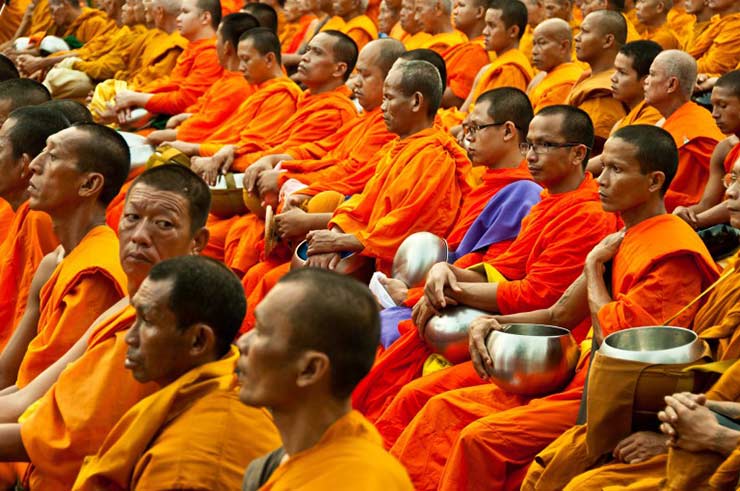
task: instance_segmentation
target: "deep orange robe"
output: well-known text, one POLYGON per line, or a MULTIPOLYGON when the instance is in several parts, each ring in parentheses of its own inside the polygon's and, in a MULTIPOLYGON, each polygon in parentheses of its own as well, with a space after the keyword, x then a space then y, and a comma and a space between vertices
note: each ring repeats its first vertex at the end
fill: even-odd
POLYGON ((486 64, 490 63, 490 59, 488 53, 485 49, 483 35, 469 41, 449 46, 448 48, 440 53, 445 61, 447 72, 447 85, 454 95, 462 99, 466 99, 473 87, 474 80, 476 75, 486 64))
POLYGON ((62 372, 56 382, 44 396, 22 416, 21 437, 32 464, 29 480, 31 489, 71 489, 85 457, 96 453, 108 433, 125 413, 138 402, 158 389, 155 383, 141 384, 135 381, 129 370, 123 366, 128 346, 124 339, 127 331, 136 320, 135 310, 129 306, 112 315, 95 329, 89 340, 85 353, 62 372))
POLYGON ((584 110, 592 119, 596 136, 606 139, 617 121, 625 116, 627 112, 623 104, 612 97, 611 80, 614 70, 608 70, 594 75, 588 70, 583 73, 570 92, 566 103, 584 110))
POLYGON ((71 348, 97 318, 126 294, 127 280, 119 261, 119 243, 115 232, 106 226, 98 226, 91 230, 75 248, 59 263, 49 279, 40 291, 39 298, 40 307, 37 334, 29 344, 19 369, 16 385, 21 389, 71 348))
POLYGON ((626 116, 618 121, 614 126, 611 132, 613 134, 616 130, 629 125, 645 124, 650 125, 656 124, 663 117, 654 107, 649 105, 644 100, 630 110, 630 111, 626 116))
POLYGON ((0 241, 4 241, 10 232, 10 228, 15 216, 15 212, 9 203, 4 199, 0 197, 0 241))
MULTIPOLYGON (((511 394, 489 384, 447 392, 431 398, 402 433, 391 450, 408 469, 417 489, 441 489, 469 489, 474 479, 501 490, 518 489, 527 467, 536 454, 575 422, 582 394, 590 345, 587 340, 582 348, 581 358, 576 376, 563 391, 543 398, 532 398, 511 394)), ((662 215, 647 220, 629 229, 613 261, 611 287, 614 299, 597 313, 604 335, 636 325, 659 325, 686 305, 717 277, 716 266, 701 242, 688 226, 672 215, 662 215), (676 238, 669 243, 659 239, 666 236, 676 238)), ((674 321, 679 326, 689 326, 698 306, 694 306, 674 321)))
POLYGON ((378 34, 376 24, 366 15, 360 15, 346 22, 340 17, 334 16, 321 28, 320 32, 328 30, 337 30, 351 37, 356 42, 359 51, 369 42, 377 38, 378 34))
POLYGON ((188 41, 177 32, 169 34, 159 29, 151 29, 134 41, 126 56, 127 64, 125 68, 118 72, 113 78, 127 81, 131 90, 146 91, 150 88, 154 88, 158 82, 171 74, 180 56, 188 45, 188 41))
POLYGON ((459 30, 454 29, 453 31, 449 32, 436 34, 425 40, 421 47, 424 49, 431 49, 444 57, 443 53, 452 47, 468 42, 467 36, 459 30))
POLYGON ((201 95, 222 76, 223 69, 218 60, 214 37, 191 42, 179 57, 177 63, 167 78, 158 81, 147 87, 146 92, 154 94, 144 106, 150 113, 175 115, 185 111, 190 105, 194 104, 201 95))
POLYGON ((44 256, 56 248, 59 243, 53 231, 51 220, 47 213, 31 211, 27 201, 18 207, 8 234, 0 244, 0 347, 4 347, 24 313, 31 283, 37 267, 44 256))
POLYGON ((112 429, 96 454, 86 459, 73 488, 74 491, 149 489, 240 489, 245 467, 254 459, 280 446, 280 438, 267 409, 247 406, 240 402, 234 386, 234 367, 239 354, 234 346, 231 351, 221 359, 194 368, 129 409, 112 429), (244 431, 230 431, 229 428, 238 428, 244 431))
POLYGON ((308 34, 308 31, 314 21, 317 19, 315 15, 311 14, 307 14, 302 17, 299 22, 297 31, 295 33, 289 41, 285 43, 281 42, 283 52, 292 54, 297 52, 308 34))
POLYGON ((552 70, 535 86, 530 89, 528 93, 535 114, 545 107, 553 105, 564 104, 568 97, 572 88, 583 73, 583 69, 577 63, 569 62, 557 66, 552 70))
MULTIPOLYGON (((596 181, 588 174, 578 189, 568 192, 554 195, 542 190, 542 199, 522 221, 519 235, 508 249, 490 262, 509 281, 498 284, 497 301, 500 312, 504 314, 529 311, 549 307, 581 273, 586 256, 594 246, 607 235, 618 230, 617 216, 603 211, 598 197, 596 181)), ((358 385, 353 394, 353 406, 375 422, 404 384, 420 376, 424 362, 433 352, 420 337, 412 320, 399 323, 400 338, 378 357, 369 375, 358 385)))
POLYGON ((717 15, 711 18, 709 25, 694 41, 688 52, 697 59, 698 72, 718 76, 733 70, 740 60, 740 12, 721 16, 717 15))
POLYGON ((679 150, 679 163, 677 172, 665 196, 666 209, 670 212, 678 206, 688 206, 698 203, 701 199, 709 174, 709 165, 712 153, 718 142, 725 138, 719 130, 709 112, 705 109, 692 102, 687 102, 668 117, 661 126, 672 135, 679 150))

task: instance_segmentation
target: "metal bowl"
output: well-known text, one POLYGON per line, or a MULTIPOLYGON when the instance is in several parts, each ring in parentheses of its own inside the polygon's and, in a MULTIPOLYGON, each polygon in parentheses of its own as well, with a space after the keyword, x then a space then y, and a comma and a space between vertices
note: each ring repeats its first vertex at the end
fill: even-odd
POLYGON ((273 210, 277 209, 278 201, 278 197, 276 193, 268 193, 263 197, 249 192, 245 189, 243 189, 243 202, 248 210, 257 216, 263 219, 265 218, 266 209, 267 205, 272 206, 273 210), (264 201, 266 206, 261 206, 264 201))
MULTIPOLYGON (((338 273, 351 276, 367 284, 374 271, 374 262, 371 258, 352 252, 340 252, 341 259, 336 267, 334 271, 338 273)), ((291 270, 304 267, 308 258, 307 252, 308 248, 308 242, 304 239, 296 248, 292 257, 290 268, 291 270)))
POLYGON ((665 326, 646 326, 628 329, 615 332, 606 337, 600 347, 600 352, 604 355, 618 359, 658 364, 677 364, 692 363, 702 357, 704 346, 702 341, 695 332, 685 328, 665 326))
POLYGON ((504 326, 504 331, 492 331, 486 341, 486 346, 493 363, 492 382, 511 393, 533 396, 552 393, 564 387, 573 377, 579 357, 579 347, 569 330, 560 327, 538 324, 512 324, 504 326))
POLYGON ((468 343, 468 332, 471 322, 478 317, 491 314, 480 310, 465 306, 453 306, 447 308, 439 315, 433 317, 428 321, 424 331, 424 338, 429 347, 436 353, 440 354, 454 364, 464 362, 470 358, 468 343))
POLYGON ((210 187, 212 199, 211 204, 210 213, 219 218, 230 218, 236 215, 243 215, 248 211, 242 198, 243 173, 233 174, 233 184, 227 176, 219 176, 216 185, 210 187))
POLYGON ((150 123, 152 116, 146 109, 142 108, 136 108, 131 111, 129 116, 124 122, 124 126, 137 130, 142 129, 150 123))
POLYGON ((392 267, 392 274, 393 278, 401 280, 409 287, 417 286, 423 282, 428 272, 435 263, 447 261, 448 255, 448 245, 446 241, 429 232, 417 232, 409 236, 402 242, 395 255, 392 267))

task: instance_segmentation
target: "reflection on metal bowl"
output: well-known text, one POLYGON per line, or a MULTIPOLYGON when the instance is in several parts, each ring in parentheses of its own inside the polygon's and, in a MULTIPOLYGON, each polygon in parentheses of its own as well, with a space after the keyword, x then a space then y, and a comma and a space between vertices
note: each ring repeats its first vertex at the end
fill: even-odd
POLYGON ((436 263, 446 261, 448 257, 448 246, 446 241, 429 232, 417 232, 407 237, 402 243, 398 249, 393 260, 392 273, 393 278, 401 280, 409 287, 419 286, 424 280, 431 267, 436 263))
POLYGON ((698 360, 702 356, 704 349, 703 341, 691 330, 679 327, 661 326, 646 326, 633 328, 615 332, 606 337, 600 348, 601 353, 612 358, 658 364, 678 364, 691 363, 698 360))
POLYGON ((537 324, 512 324, 504 326, 504 331, 491 331, 485 343, 493 363, 492 382, 511 393, 534 396, 552 393, 565 386, 573 377, 579 356, 579 347, 569 330, 560 327, 537 324))
POLYGON ((447 308, 439 315, 433 317, 428 321, 424 331, 424 339, 431 349, 436 353, 440 354, 454 364, 460 363, 470 358, 468 343, 468 330, 471 322, 478 317, 491 314, 480 310, 464 306, 453 306, 447 308))
POLYGON ((152 116, 146 109, 140 108, 136 108, 131 111, 129 118, 125 120, 124 125, 128 128, 132 129, 137 130, 144 128, 149 122, 152 116))
MULTIPOLYGON (((374 262, 372 258, 351 252, 340 252, 341 259, 334 270, 335 272, 351 276, 367 284, 374 271, 374 262)), ((290 268, 291 270, 304 267, 308 258, 308 242, 304 239, 296 248, 292 257, 290 268)))

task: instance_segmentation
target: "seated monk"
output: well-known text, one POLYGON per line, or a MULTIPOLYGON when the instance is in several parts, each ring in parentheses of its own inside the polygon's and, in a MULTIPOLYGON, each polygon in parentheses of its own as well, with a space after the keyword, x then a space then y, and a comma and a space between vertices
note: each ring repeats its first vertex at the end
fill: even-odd
MULTIPOLYGON (((405 384, 421 376, 425 361, 434 353, 423 340, 423 332, 428 320, 446 306, 447 301, 439 296, 446 281, 457 283, 464 280, 466 286, 449 294, 459 298, 458 302, 488 311, 508 314, 546 307, 555 301, 580 273, 588 251, 604 237, 618 229, 617 217, 603 211, 598 200, 596 181, 583 170, 592 140, 593 128, 589 118, 584 112, 570 106, 561 105, 547 107, 534 116, 528 128, 527 139, 520 143, 520 157, 525 157, 534 181, 542 186, 541 199, 521 222, 521 230, 508 249, 486 256, 485 274, 445 263, 435 264, 427 276, 424 294, 415 304, 412 314, 413 324, 407 320, 398 327, 404 336, 384 352, 371 373, 352 395, 355 407, 378 424, 389 447, 419 408, 399 411, 404 394, 399 392, 405 384), (468 291, 482 294, 472 305, 468 291)), ((452 375, 450 389, 482 383, 466 363, 439 373, 452 375), (461 379, 456 373, 470 375, 461 379)), ((419 379, 421 387, 437 374, 419 379)))
POLYGON ((139 384, 155 383, 158 390, 129 409, 111 430, 95 455, 86 458, 72 489, 77 491, 167 489, 239 489, 246 466, 254 459, 280 445, 280 438, 267 409, 248 407, 241 403, 234 385, 234 368, 239 354, 232 344, 245 311, 245 299, 237 278, 224 265, 203 257, 183 256, 156 263, 131 300, 131 305, 136 311, 136 321, 124 337, 128 347, 124 364, 139 384))
POLYGON ((288 73, 294 73, 296 68, 307 48, 309 42, 333 15, 333 0, 310 0, 304 4, 305 9, 315 18, 310 21, 300 39, 296 39, 288 46, 283 46, 281 57, 288 73))
POLYGON ((715 147, 724 137, 708 111, 690 100, 697 73, 695 60, 685 52, 670 49, 659 54, 652 63, 645 87, 645 100, 659 111, 664 118, 657 123, 673 136, 679 149, 679 166, 675 177, 665 197, 667 210, 671 212, 678 206, 689 206, 700 202, 709 175, 710 159, 715 147))
POLYGON ((297 49, 299 44, 305 35, 310 23, 316 18, 311 11, 309 6, 298 0, 286 0, 284 6, 283 10, 285 22, 279 37, 280 43, 284 48, 287 53, 294 53, 297 49))
POLYGON ((446 88, 443 96, 442 107, 446 108, 454 106, 459 107, 465 102, 472 89, 475 76, 482 68, 491 61, 486 50, 483 32, 485 25, 485 16, 487 9, 487 0, 456 0, 452 14, 455 28, 467 36, 467 40, 450 46, 446 49, 439 52, 444 58, 448 73, 446 80, 446 88))
POLYGON ((180 14, 177 18, 180 34, 190 42, 178 59, 177 63, 169 76, 150 85, 143 91, 122 90, 116 94, 116 109, 119 123, 125 124, 130 115, 131 108, 142 107, 152 114, 174 115, 183 112, 191 105, 214 83, 221 77, 224 68, 219 64, 216 49, 216 31, 221 19, 221 8, 219 0, 183 0, 180 14))
POLYGON ((241 387, 240 400, 251 406, 266 406, 271 411, 284 445, 250 464, 244 476, 242 490, 336 489, 340 483, 355 483, 363 489, 380 489, 392 491, 413 490, 404 468, 384 451, 380 437, 372 424, 350 406, 350 393, 372 364, 379 337, 379 324, 376 301, 368 289, 356 280, 332 272, 313 269, 301 269, 287 274, 256 310, 257 326, 253 332, 242 336, 237 343, 241 352, 237 367, 241 387), (331 326, 336 335, 326 337, 325 326, 331 326))
POLYGON ((423 31, 431 35, 418 47, 433 50, 440 54, 453 46, 466 42, 467 38, 464 33, 454 28, 452 24, 452 0, 416 0, 415 5, 415 13, 416 19, 423 31))
POLYGON ((509 1, 499 0, 494 0, 488 4, 485 16, 486 28, 482 31, 485 38, 486 49, 495 53, 496 57, 492 62, 481 69, 476 76, 472 89, 464 103, 458 109, 451 108, 441 113, 443 125, 451 129, 452 135, 459 135, 461 130, 460 124, 472 107, 473 103, 483 92, 499 87, 513 87, 525 91, 534 74, 527 58, 518 48, 520 39, 527 24, 527 10, 523 3, 518 0, 509 1))
POLYGON ((533 39, 532 58, 534 66, 540 71, 529 84, 527 90, 535 113, 548 106, 564 104, 572 88, 583 72, 582 68, 571 60, 573 38, 571 29, 567 22, 558 18, 544 20, 533 30, 533 39))
POLYGON ((398 40, 403 34, 398 32, 402 30, 399 23, 400 13, 400 1, 396 0, 382 0, 380 5, 377 23, 379 38, 388 37, 398 40))
POLYGON ((672 30, 668 20, 668 15, 673 6, 672 0, 638 0, 636 3, 636 14, 640 23, 644 28, 641 35, 644 39, 653 41, 657 43, 664 49, 679 49, 681 45, 676 32, 672 30))
POLYGON ((727 209, 727 202, 723 201, 724 195, 723 177, 732 171, 733 166, 740 156, 740 145, 736 142, 740 135, 740 121, 736 118, 740 108, 740 71, 734 70, 720 77, 712 91, 713 118, 720 131, 724 134, 735 135, 721 141, 714 149, 709 163, 709 175, 700 202, 690 206, 679 206, 674 209, 674 213, 683 219, 694 228, 698 230, 718 224, 729 222, 729 213, 727 209))
POLYGON ((199 254, 207 240, 207 231, 204 227, 210 200, 210 192, 202 180, 185 167, 166 165, 149 170, 138 177, 129 191, 124 216, 119 231, 121 265, 126 273, 129 294, 97 319, 79 341, 66 353, 25 387, 1 397, 0 429, 7 444, 0 453, 0 460, 8 462, 31 462, 31 467, 25 474, 30 489, 71 489, 85 456, 95 454, 110 430, 125 412, 142 399, 157 390, 156 384, 136 384, 124 366, 127 349, 125 333, 135 323, 135 310, 129 304, 129 297, 134 295, 154 264, 174 256, 199 254), (17 423, 21 413, 23 422, 17 423))
POLYGON ((631 22, 625 13, 625 0, 588 0, 581 2, 580 7, 583 21, 591 13, 603 10, 612 11, 618 13, 625 21, 627 33, 625 42, 630 42, 638 40, 642 38, 636 28, 632 21, 631 22))
POLYGON ((685 35, 680 39, 681 43, 681 49, 690 52, 693 47, 696 40, 710 24, 710 20, 714 14, 713 10, 709 7, 705 1, 701 0, 688 0, 684 2, 686 15, 687 14, 693 17, 693 21, 689 24, 689 28, 685 35))
POLYGON ((324 32, 330 30, 335 30, 343 33, 350 37, 357 45, 357 49, 360 50, 369 42, 378 38, 377 29, 373 20, 365 14, 368 6, 368 0, 343 0, 334 2, 333 7, 333 16, 321 27, 320 32, 324 32))
POLYGON ((545 19, 544 4, 542 0, 525 0, 523 2, 527 9, 528 18, 527 25, 520 41, 520 49, 532 64, 533 30, 545 19))
MULTIPOLYGON (((584 323, 592 325, 593 342, 600 343, 607 334, 638 325, 660 325, 677 313, 718 277, 716 266, 702 242, 685 223, 664 211, 663 198, 677 165, 677 149, 669 133, 653 126, 638 125, 621 128, 607 141, 601 157, 604 169, 598 179, 600 198, 605 210, 619 214, 627 228, 605 238, 588 255, 581 275, 550 308, 519 314, 478 318, 470 327, 471 358, 478 374, 484 379, 493 375, 493 364, 483 341, 489 333, 507 323, 548 323, 572 329, 584 323), (604 267, 611 268, 611 282, 604 279, 604 267), (658 238, 667 236, 673 238, 669 243, 658 238)), ((491 484, 496 489, 518 489, 527 467, 537 453, 576 422, 592 343, 588 339, 583 345, 575 377, 562 391, 540 398, 512 394, 490 384, 447 392, 431 398, 403 432, 391 450, 407 468, 418 489, 431 489, 430 484, 440 482, 440 489, 468 489, 478 482, 491 484)), ((694 305, 671 321, 672 325, 689 326, 699 305, 694 305)))
MULTIPOLYGON (((13 385, 23 387, 70 349, 84 333, 89 325, 125 295, 126 279, 118 258, 119 243, 114 231, 105 224, 105 207, 118 192, 128 175, 130 158, 126 142, 114 130, 93 123, 79 124, 48 137, 46 147, 29 165, 31 176, 28 189, 30 210, 46 212, 51 218, 54 232, 61 244, 41 261, 31 283, 26 309, 10 340, 0 356, 0 384, 3 388, 13 385)), ((25 108, 18 111, 31 111, 31 117, 34 108, 25 108)))
POLYGON ((402 0, 399 16, 399 26, 401 31, 399 40, 403 42, 407 50, 418 49, 431 35, 424 31, 416 16, 415 0, 402 0))
POLYGON ((218 27, 216 49, 219 61, 223 69, 223 75, 192 105, 183 112, 168 119, 166 129, 155 131, 147 135, 148 142, 155 146, 165 142, 177 140, 192 142, 201 142, 220 127, 223 122, 230 118, 247 97, 254 92, 254 87, 250 85, 238 69, 240 62, 237 51, 239 39, 245 31, 259 26, 257 19, 247 13, 236 13, 225 16, 218 27))
POLYGON ((692 46, 687 46, 687 50, 697 61, 697 69, 699 73, 709 77, 715 77, 735 69, 740 61, 740 43, 738 43, 740 28, 740 12, 736 3, 729 1, 712 2, 710 6, 714 15, 712 16, 708 26, 694 40, 692 46))

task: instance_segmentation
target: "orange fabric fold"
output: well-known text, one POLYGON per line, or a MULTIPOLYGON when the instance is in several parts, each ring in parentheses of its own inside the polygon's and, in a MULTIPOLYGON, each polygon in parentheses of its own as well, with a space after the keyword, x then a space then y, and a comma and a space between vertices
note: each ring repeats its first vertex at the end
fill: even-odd
POLYGON ((146 92, 171 74, 180 57, 189 42, 177 32, 169 34, 159 29, 150 29, 146 33, 133 42, 127 56, 128 63, 125 68, 116 73, 115 79, 127 81, 131 89, 146 92))
POLYGON ((447 72, 447 85, 454 94, 456 96, 462 99, 466 99, 473 87, 474 80, 477 73, 486 65, 491 62, 489 56, 486 50, 483 35, 471 40, 451 45, 440 53, 445 61, 447 72))
POLYGON ((694 40, 688 52, 697 59, 698 72, 719 76, 734 69, 740 60, 740 13, 733 13, 722 16, 716 15, 712 17, 708 26, 694 40))
POLYGON ((592 119, 596 136, 606 139, 617 121, 626 116, 627 113, 623 104, 612 97, 611 84, 611 77, 615 71, 609 70, 594 75, 588 70, 583 73, 570 92, 566 103, 584 110, 592 119))
POLYGON ((578 80, 583 72, 583 69, 577 63, 568 62, 557 66, 552 70, 536 85, 528 90, 528 94, 535 114, 545 107, 553 105, 564 104, 568 98, 572 88, 578 80))
POLYGON ((647 104, 645 100, 643 100, 637 105, 623 118, 618 121, 614 126, 611 132, 612 133, 621 128, 627 126, 641 124, 654 125, 663 117, 654 107, 647 104))

